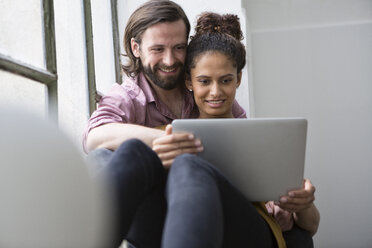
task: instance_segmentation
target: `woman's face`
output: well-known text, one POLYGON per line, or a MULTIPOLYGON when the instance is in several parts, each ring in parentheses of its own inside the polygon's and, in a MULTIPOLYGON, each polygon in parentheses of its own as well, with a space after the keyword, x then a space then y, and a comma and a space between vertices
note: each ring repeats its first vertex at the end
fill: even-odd
POLYGON ((233 118, 232 111, 232 107, 235 97, 236 90, 240 84, 241 78, 241 71, 238 75, 237 68, 233 66, 233 62, 225 55, 219 52, 208 52, 202 54, 195 58, 195 67, 191 69, 190 73, 191 75, 191 81, 186 81, 187 88, 193 90, 195 101, 199 109, 200 114, 200 118, 233 118))

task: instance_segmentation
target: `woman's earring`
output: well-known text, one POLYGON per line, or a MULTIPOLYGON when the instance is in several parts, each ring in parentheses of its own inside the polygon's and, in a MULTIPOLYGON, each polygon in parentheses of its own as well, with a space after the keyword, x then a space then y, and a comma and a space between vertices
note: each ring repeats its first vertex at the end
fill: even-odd
POLYGON ((187 89, 191 92, 193 91, 191 88, 187 89))

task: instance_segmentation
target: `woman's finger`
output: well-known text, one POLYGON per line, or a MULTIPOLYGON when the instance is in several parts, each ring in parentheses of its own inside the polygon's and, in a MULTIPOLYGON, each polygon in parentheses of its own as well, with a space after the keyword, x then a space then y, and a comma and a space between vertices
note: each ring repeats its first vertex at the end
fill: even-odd
POLYGON ((197 140, 186 141, 178 142, 179 143, 164 144, 160 144, 153 146, 153 150, 157 153, 161 153, 168 152, 176 150, 180 150, 190 148, 196 148, 201 147, 201 143, 199 139, 195 139, 197 140))
POLYGON ((159 158, 163 161, 164 161, 168 160, 173 159, 182 154, 188 153, 192 154, 196 154, 201 151, 197 148, 186 148, 182 149, 175 150, 168 152, 158 153, 159 158))
POLYGON ((178 143, 184 141, 190 141, 195 139, 194 135, 189 133, 174 133, 176 134, 165 135, 154 140, 152 144, 153 146, 157 145, 166 144, 178 143))

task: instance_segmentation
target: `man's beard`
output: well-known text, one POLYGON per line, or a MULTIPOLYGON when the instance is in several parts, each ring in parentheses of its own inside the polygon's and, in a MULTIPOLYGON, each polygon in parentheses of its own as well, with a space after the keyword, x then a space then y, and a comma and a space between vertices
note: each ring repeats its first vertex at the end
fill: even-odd
POLYGON ((177 69, 178 68, 180 69, 178 74, 173 76, 166 76, 160 77, 157 73, 158 70, 160 66, 159 65, 155 65, 153 69, 149 66, 143 66, 143 69, 144 75, 156 85, 161 88, 165 90, 170 90, 174 89, 179 86, 183 82, 184 78, 184 71, 183 64, 179 62, 175 64, 171 67, 161 66, 164 68, 170 69, 173 68, 177 69))

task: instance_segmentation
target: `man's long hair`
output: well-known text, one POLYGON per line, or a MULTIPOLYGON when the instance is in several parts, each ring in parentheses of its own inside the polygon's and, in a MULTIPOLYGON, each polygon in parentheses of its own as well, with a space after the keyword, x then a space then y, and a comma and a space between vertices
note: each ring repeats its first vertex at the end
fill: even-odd
POLYGON ((126 63, 121 67, 127 76, 132 77, 136 76, 140 73, 142 69, 142 65, 140 59, 136 58, 133 53, 131 47, 131 39, 134 38, 137 43, 141 44, 143 34, 149 27, 158 23, 165 22, 172 22, 180 20, 184 21, 186 28, 186 38, 187 40, 189 35, 190 29, 190 24, 188 19, 182 8, 177 4, 171 1, 165 0, 151 0, 141 5, 138 9, 134 11, 130 17, 126 26, 125 31, 123 43, 125 51, 125 56, 128 58, 126 63))

